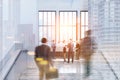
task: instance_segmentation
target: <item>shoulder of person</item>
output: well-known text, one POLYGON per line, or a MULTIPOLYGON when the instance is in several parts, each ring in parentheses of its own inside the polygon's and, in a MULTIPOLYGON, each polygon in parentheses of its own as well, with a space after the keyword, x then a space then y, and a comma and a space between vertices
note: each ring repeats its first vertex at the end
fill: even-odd
POLYGON ((50 48, 50 46, 49 45, 45 45, 46 48, 50 48))
POLYGON ((41 45, 37 46, 34 48, 39 48, 40 46, 41 45))
POLYGON ((86 37, 82 40, 84 41, 88 41, 92 39, 90 37, 86 37))

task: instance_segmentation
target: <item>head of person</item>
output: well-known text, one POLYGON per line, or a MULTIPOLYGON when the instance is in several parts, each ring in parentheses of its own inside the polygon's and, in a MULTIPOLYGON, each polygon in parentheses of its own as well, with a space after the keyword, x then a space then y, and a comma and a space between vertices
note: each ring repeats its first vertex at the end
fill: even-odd
POLYGON ((91 36, 91 30, 87 30, 89 31, 86 31, 86 36, 91 36))
POLYGON ((41 40, 42 43, 47 43, 47 39, 43 37, 41 40))
POLYGON ((52 40, 52 42, 55 42, 55 40, 52 40))
POLYGON ((65 43, 65 40, 63 40, 63 43, 65 43))
POLYGON ((72 39, 68 39, 70 40, 71 43, 72 41, 72 39))

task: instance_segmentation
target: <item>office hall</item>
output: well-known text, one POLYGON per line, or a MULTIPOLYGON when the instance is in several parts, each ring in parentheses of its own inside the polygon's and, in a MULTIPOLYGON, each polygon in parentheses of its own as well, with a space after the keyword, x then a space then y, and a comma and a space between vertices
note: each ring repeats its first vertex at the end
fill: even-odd
POLYGON ((120 22, 120 0, 0 0, 0 80, 120 80, 120 22))

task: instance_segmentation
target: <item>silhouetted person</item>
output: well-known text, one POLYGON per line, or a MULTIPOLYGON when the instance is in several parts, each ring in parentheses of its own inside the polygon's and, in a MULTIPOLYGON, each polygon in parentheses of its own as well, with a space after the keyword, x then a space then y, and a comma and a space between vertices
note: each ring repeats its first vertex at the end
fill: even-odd
POLYGON ((74 45, 72 41, 72 39, 70 39, 70 41, 67 46, 68 48, 68 64, 70 62, 70 58, 72 58, 72 64, 74 60, 74 54, 73 49, 74 45))
POLYGON ((81 40, 80 38, 79 47, 79 52, 78 50, 79 54, 78 52, 79 59, 82 58, 81 47, 82 38, 81 40))
MULTIPOLYGON (((40 72, 40 80, 43 80, 44 76, 46 73, 43 68, 40 68, 39 62, 36 61, 36 58, 42 58, 47 61, 48 61, 48 63, 52 65, 52 60, 50 52, 50 47, 45 43, 47 43, 47 39, 46 38, 42 38, 41 40, 42 44, 36 47, 35 50, 35 60, 40 72)), ((48 66, 48 68, 49 68, 49 67, 48 66)), ((47 70, 47 69, 46 68, 46 70, 47 70)))
POLYGON ((76 59, 79 60, 80 54, 80 45, 77 41, 75 49, 76 53, 76 59))
POLYGON ((51 49, 52 47, 52 57, 55 58, 56 49, 56 45, 55 40, 52 40, 51 49))
POLYGON ((85 71, 86 69, 85 73, 85 77, 88 77, 90 74, 90 70, 91 66, 90 68, 91 55, 92 56, 94 52, 94 48, 93 47, 95 44, 92 38, 91 37, 91 30, 88 30, 86 33, 86 37, 82 39, 81 46, 81 50, 82 56, 85 61, 85 71))
POLYGON ((65 39, 63 42, 63 54, 64 62, 66 62, 67 51, 67 47, 65 43, 65 39))

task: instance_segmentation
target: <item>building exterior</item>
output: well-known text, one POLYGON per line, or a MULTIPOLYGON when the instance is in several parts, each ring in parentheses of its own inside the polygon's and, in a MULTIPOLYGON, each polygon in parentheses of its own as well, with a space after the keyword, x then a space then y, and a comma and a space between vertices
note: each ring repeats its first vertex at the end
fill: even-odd
POLYGON ((119 64, 120 58, 119 59, 120 54, 119 56, 120 48, 120 20, 120 0, 98 0, 100 1, 94 0, 89 0, 88 12, 90 12, 89 17, 89 23, 90 21, 89 25, 93 31, 93 35, 95 38, 97 42, 99 51, 103 53, 104 56, 110 64, 117 75, 118 75, 116 67, 117 67, 119 66, 113 63, 114 61, 119 64), (111 61, 112 59, 113 61, 113 62, 111 61))
POLYGON ((118 0, 101 0, 97 1, 93 0, 89 0, 89 25, 93 30, 94 33, 92 34, 98 39, 97 37, 99 37, 99 40, 97 40, 101 43, 99 44, 101 47, 101 49, 106 49, 106 50, 110 48, 109 45, 111 46, 112 50, 114 50, 113 47, 114 46, 119 46, 120 44, 119 45, 120 37, 119 39, 120 30, 119 25, 120 27, 120 14, 119 16, 120 11, 120 7, 119 5, 120 1, 118 0))

